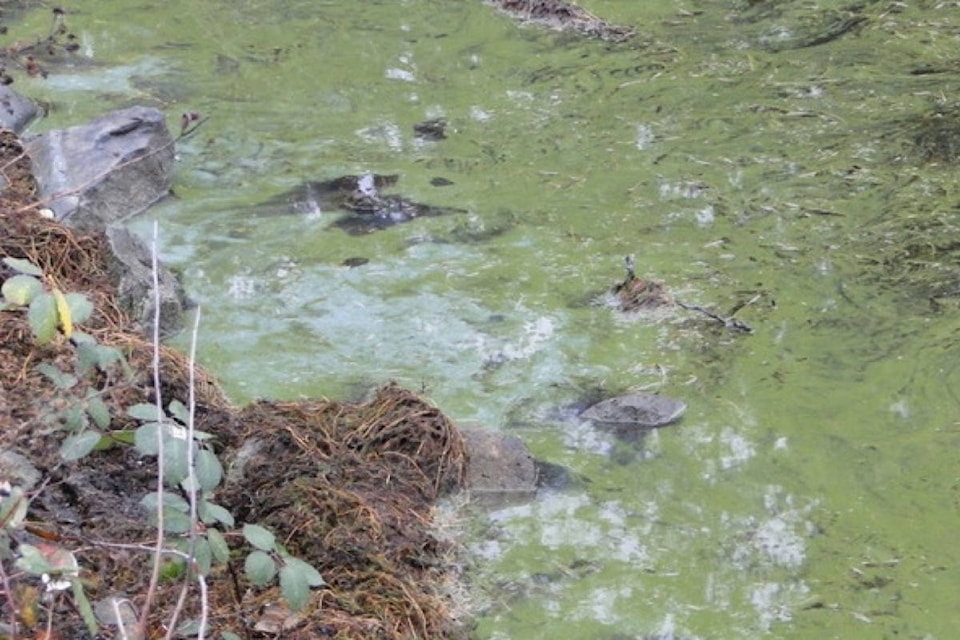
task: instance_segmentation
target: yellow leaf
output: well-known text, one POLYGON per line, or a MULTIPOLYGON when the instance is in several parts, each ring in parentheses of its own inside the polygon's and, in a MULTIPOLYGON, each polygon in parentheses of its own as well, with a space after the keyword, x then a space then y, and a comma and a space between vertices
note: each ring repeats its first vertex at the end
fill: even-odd
POLYGON ((65 296, 58 288, 54 288, 52 291, 56 304, 61 328, 65 336, 68 338, 72 337, 73 325, 71 311, 65 296))

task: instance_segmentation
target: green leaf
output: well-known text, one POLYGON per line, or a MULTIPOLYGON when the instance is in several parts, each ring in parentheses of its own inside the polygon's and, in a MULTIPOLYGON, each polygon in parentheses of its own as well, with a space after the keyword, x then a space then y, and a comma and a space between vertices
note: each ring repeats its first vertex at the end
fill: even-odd
POLYGON ((102 435, 94 450, 98 451, 110 449, 119 445, 132 445, 134 434, 133 430, 115 430, 100 434, 102 435))
POLYGON ((202 490, 209 492, 216 488, 221 481, 223 474, 223 469, 218 459, 214 453, 207 449, 201 448, 197 453, 195 459, 195 470, 198 481, 202 490))
POLYGON ((68 373, 62 371, 54 365, 47 363, 41 363, 37 365, 37 371, 47 378, 57 387, 64 390, 72 388, 78 383, 78 379, 74 376, 68 373))
POLYGON ((262 586, 270 582, 276 574, 276 566, 272 558, 267 554, 259 550, 255 550, 248 555, 245 561, 245 572, 249 580, 255 585, 262 586))
POLYGON ((96 339, 91 335, 81 331, 74 331, 71 337, 71 341, 79 347, 82 345, 96 345, 97 343, 96 339))
POLYGON ((79 432, 83 430, 88 426, 88 422, 86 414, 82 406, 76 403, 64 410, 62 415, 64 428, 70 431, 79 432))
POLYGON ((87 430, 80 433, 69 436, 62 443, 59 451, 61 456, 64 460, 69 462, 77 460, 89 454, 99 442, 101 438, 101 434, 94 430, 87 430))
POLYGON ((254 524, 244 524, 243 529, 243 534, 245 538, 250 544, 259 549, 265 551, 271 551, 275 549, 275 537, 273 533, 261 526, 254 524))
POLYGON ((157 408, 154 404, 139 403, 127 408, 127 413, 128 416, 138 420, 147 421, 156 421, 165 417, 162 413, 158 415, 157 408))
POLYGON ((213 557, 211 548, 208 540, 204 537, 199 537, 196 541, 194 555, 194 559, 197 564, 200 574, 205 576, 209 574, 212 566, 213 557))
POLYGON ((290 556, 287 556, 282 559, 285 566, 292 568, 303 576, 309 586, 315 587, 324 586, 326 582, 318 571, 308 563, 298 558, 290 556))
POLYGON ((194 476, 189 475, 179 483, 179 488, 183 490, 188 496, 192 493, 196 493, 200 491, 194 476))
POLYGON ((44 274, 41 269, 29 261, 24 259, 9 257, 5 257, 2 262, 19 273, 40 277, 44 274))
POLYGON ((228 510, 221 506, 206 500, 201 500, 198 505, 198 514, 202 522, 206 524, 211 524, 218 521, 228 527, 233 527, 235 523, 233 516, 228 510))
POLYGON ((173 637, 180 638, 191 638, 198 635, 200 630, 200 620, 196 618, 191 618, 183 621, 177 625, 176 630, 173 637))
MULTIPOLYGON (((166 506, 184 513, 189 513, 189 503, 182 497, 166 490, 163 494, 163 498, 162 502, 166 506)), ((158 504, 157 496, 157 492, 152 492, 147 494, 140 500, 140 504, 146 508, 149 512, 155 512, 158 504)))
MULTIPOLYGON (((176 534, 189 532, 191 529, 191 520, 188 514, 183 513, 170 507, 163 507, 163 513, 164 521, 163 526, 163 530, 168 533, 172 533, 176 534)), ((151 521, 156 523, 156 515, 154 512, 151 516, 151 521)))
POLYGON ((5 280, 0 290, 5 300, 17 306, 24 306, 28 304, 38 295, 44 290, 42 284, 38 279, 31 276, 21 274, 12 277, 5 280))
POLYGON ((213 559, 219 564, 226 564, 230 556, 230 550, 221 532, 213 527, 206 530, 206 536, 208 541, 213 559))
POLYGON ((53 569, 41 550, 34 546, 29 544, 21 544, 18 549, 20 556, 15 563, 16 567, 29 573, 35 575, 39 575, 52 573, 53 569))
POLYGON ((109 408, 99 395, 91 395, 87 397, 86 411, 98 428, 105 430, 109 428, 111 420, 111 414, 109 408))
POLYGON ((98 626, 94 612, 87 597, 83 590, 83 585, 81 580, 77 579, 71 579, 74 602, 80 612, 81 616, 85 623, 88 631, 91 637, 96 637, 98 634, 98 626))
POLYGON ((123 355, 121 351, 114 347, 103 345, 96 345, 97 365, 102 371, 106 371, 114 363, 123 361, 123 355))
POLYGON ((59 321, 59 315, 54 297, 47 293, 43 293, 33 299, 28 309, 28 321, 35 338, 37 344, 42 345, 51 341, 56 334, 59 321))
MULTIPOLYGON (((71 339, 77 344, 78 372, 82 375, 86 375, 94 366, 106 373, 110 366, 117 362, 123 362, 123 354, 117 348, 97 344, 95 340, 91 342, 84 339, 78 342, 76 338, 80 335, 88 335, 75 331, 71 339)), ((149 419, 154 420, 156 417, 155 412, 149 419)))
POLYGON ((236 634, 230 631, 221 631, 221 640, 242 640, 242 638, 236 634))
POLYGON ((169 403, 167 408, 170 415, 180 422, 185 425, 189 423, 189 412, 185 406, 178 400, 174 400, 169 403))
POLYGON ((163 462, 164 479, 166 483, 172 487, 179 485, 188 475, 188 462, 187 458, 188 450, 188 446, 194 446, 193 443, 188 443, 183 439, 171 436, 165 436, 163 440, 164 451, 163 462))
POLYGON ((78 293, 66 293, 65 298, 69 307, 71 316, 74 323, 82 323, 89 319, 93 311, 93 305, 86 295, 78 293))
POLYGON ((134 435, 134 446, 141 455, 150 456, 154 456, 158 454, 159 448, 159 444, 157 440, 158 431, 162 425, 155 422, 151 422, 142 425, 135 430, 134 435))
POLYGON ((174 558, 166 558, 161 562, 160 569, 160 580, 163 582, 173 582, 179 580, 186 572, 186 561, 179 557, 174 558))
POLYGON ((121 430, 116 430, 110 431, 104 434, 104 439, 111 441, 114 444, 133 445, 135 440, 135 430, 123 429, 121 430))
POLYGON ((24 520, 28 510, 29 501, 25 496, 22 488, 15 486, 10 489, 8 493, 0 502, 0 523, 7 529, 16 529, 24 520))
POLYGON ((306 604, 309 596, 309 585, 304 574, 296 568, 290 565, 285 565, 279 570, 281 592, 293 610, 298 611, 302 609, 306 604))
POLYGON ((71 338, 76 346, 77 360, 77 365, 75 369, 79 375, 86 376, 97 366, 98 362, 97 345, 82 340, 78 342, 76 339, 79 333, 75 331, 71 338))

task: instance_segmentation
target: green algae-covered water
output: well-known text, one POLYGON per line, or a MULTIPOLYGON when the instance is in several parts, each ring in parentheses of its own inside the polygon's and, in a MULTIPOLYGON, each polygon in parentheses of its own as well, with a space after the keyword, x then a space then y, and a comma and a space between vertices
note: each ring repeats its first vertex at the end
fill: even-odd
MULTIPOLYGON (((130 224, 146 236, 159 218, 162 250, 202 309, 199 356, 238 403, 259 397, 346 396, 391 378, 424 393, 455 420, 519 434, 542 459, 564 465, 582 479, 571 489, 477 515, 469 539, 478 639, 730 638, 954 638, 959 624, 960 467, 957 232, 960 14, 952 3, 582 1, 581 5, 612 22, 636 26, 637 37, 619 45, 519 24, 478 0, 105 2, 64 6, 81 46, 75 68, 16 85, 52 107, 39 129, 81 122, 110 108, 139 103, 165 108, 175 129, 183 111, 209 118, 180 148, 175 197, 130 224), (265 216, 256 205, 304 182, 367 172, 400 175, 397 190, 415 201, 465 210, 357 237, 330 226, 342 212, 265 216), (571 407, 596 390, 657 389, 689 403, 684 420, 637 443, 621 443, 577 419, 571 407), (633 254, 639 274, 662 281, 677 299, 746 321, 753 334, 732 333, 686 311, 626 317, 596 300, 623 275, 623 257, 633 254), (446 140, 419 141, 412 125, 440 116, 448 121, 446 140)), ((44 32, 48 15, 36 12, 15 28, 44 32)))

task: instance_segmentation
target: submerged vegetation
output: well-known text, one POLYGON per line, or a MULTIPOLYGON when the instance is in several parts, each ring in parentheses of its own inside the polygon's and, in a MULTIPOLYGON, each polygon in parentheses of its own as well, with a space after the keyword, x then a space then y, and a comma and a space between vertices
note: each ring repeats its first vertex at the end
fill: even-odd
MULTIPOLYGON (((492 36, 464 3, 324 4, 333 19, 284 23, 283 56, 235 56, 217 78, 171 73, 180 92, 229 101, 229 118, 212 111, 210 136, 184 153, 203 168, 184 172, 185 193, 210 189, 197 211, 175 211, 193 276, 220 308, 210 310, 215 359, 257 358, 249 392, 298 394, 355 364, 320 327, 348 300, 366 315, 349 317, 347 334, 372 336, 354 360, 419 377, 485 417, 497 403, 523 408, 503 422, 591 479, 580 491, 552 504, 503 514, 488 536, 503 614, 491 613, 480 633, 691 637, 945 635, 956 558, 941 534, 956 527, 957 487, 949 471, 956 442, 953 312, 960 306, 957 182, 960 112, 948 93, 957 78, 955 7, 950 4, 751 2, 675 6, 668 3, 607 3, 644 31, 628 45, 554 32, 535 20, 521 28, 483 6, 502 31, 492 36), (263 194, 318 175, 318 156, 328 172, 400 172, 413 197, 432 171, 456 174, 445 195, 469 215, 419 220, 372 235, 349 237, 313 227, 251 222, 223 192, 263 194), (682 428, 606 458, 601 439, 541 410, 573 374, 592 383, 679 385, 691 408, 682 428), (602 309, 562 306, 607 281, 623 253, 642 256, 613 293, 642 310, 685 301, 697 323, 616 323, 602 309), (392 133, 392 119, 420 120, 442 107, 453 126, 428 144, 358 140, 365 126, 392 133), (351 74, 335 88, 325 74, 292 72, 299 53, 351 74), (366 10, 393 16, 373 52, 350 49, 372 27, 366 10), (502 355, 503 365, 475 371, 449 362, 482 358, 483 348, 502 355), (266 114, 260 102, 242 99, 252 85, 287 102, 266 114), (420 336, 389 323, 417 313, 420 336), (316 376, 297 388, 290 361, 316 376), (267 190, 250 176, 269 172, 267 190), (383 81, 400 66, 403 79, 383 81)), ((114 301, 96 236, 78 235, 30 213, 27 199, 0 216, 3 279, 14 279, 26 260, 42 274, 11 287, 10 308, 0 312, 0 425, 0 450, 19 448, 32 483, 12 484, 0 504, 0 526, 6 530, 0 631, 40 636, 48 624, 68 637, 89 627, 85 599, 101 627, 146 615, 158 635, 188 584, 183 621, 195 623, 207 601, 212 628, 243 636, 463 638, 456 602, 439 584, 456 579, 455 545, 429 528, 432 499, 456 486, 465 460, 457 432, 438 410, 400 387, 388 386, 364 403, 258 401, 243 409, 229 406, 213 381, 169 349, 160 349, 160 394, 149 374, 154 344, 131 332, 114 301), (205 460, 194 519, 182 475, 174 497, 141 500, 156 489, 157 459, 135 441, 146 421, 171 447, 205 460), (143 610, 158 512, 168 523, 153 610, 143 610), (92 309, 57 306, 54 291, 86 297, 92 309), (49 295, 32 328, 28 305, 39 287, 49 295), (183 549, 191 531, 206 541, 188 564, 183 549), (84 346, 68 335, 66 317, 93 339, 84 346), (195 437, 176 437, 192 421, 195 437)), ((501 2, 536 18, 545 7, 577 13, 564 2, 501 2)), ((7 178, 24 169, 13 138, 5 137, 7 178)), ((155 50, 185 52, 163 31, 155 50)), ((267 23, 259 50, 272 50, 267 23)), ((249 30, 230 45, 248 48, 249 30)), ((27 183, 14 179, 8 197, 27 183)))

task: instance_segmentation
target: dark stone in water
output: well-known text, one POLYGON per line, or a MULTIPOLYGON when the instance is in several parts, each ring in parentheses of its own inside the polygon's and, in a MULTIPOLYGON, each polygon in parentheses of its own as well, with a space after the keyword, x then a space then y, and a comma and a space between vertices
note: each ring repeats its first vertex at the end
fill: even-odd
POLYGON ((686 410, 686 403, 681 400, 659 395, 640 393, 636 393, 607 399, 596 404, 581 413, 579 417, 589 420, 602 427, 612 429, 617 436, 626 439, 637 437, 647 430, 671 424, 680 418, 686 410))
POLYGON ((537 488, 556 491, 562 491, 577 487, 581 487, 590 481, 583 476, 576 474, 567 467, 559 464, 537 459, 536 458, 535 463, 537 470, 537 488))
POLYGON ((355 268, 369 263, 369 259, 364 257, 351 257, 344 260, 340 265, 350 268, 355 268))
POLYGON ((353 235, 361 235, 423 217, 432 217, 453 213, 462 213, 466 210, 449 207, 436 207, 411 201, 399 195, 384 194, 383 190, 394 187, 400 177, 396 175, 363 174, 343 176, 329 181, 307 182, 285 193, 270 199, 258 207, 266 214, 291 213, 312 214, 336 211, 347 211, 351 214, 337 220, 334 225, 353 235))
POLYGON ((466 483, 474 500, 487 505, 502 504, 529 499, 536 495, 537 488, 538 468, 534 458, 523 441, 516 436, 478 428, 460 428, 469 457, 466 483))
POLYGON ((435 141, 446 139, 446 135, 445 130, 448 122, 443 118, 435 118, 414 125, 414 129, 415 137, 422 140, 435 141))

